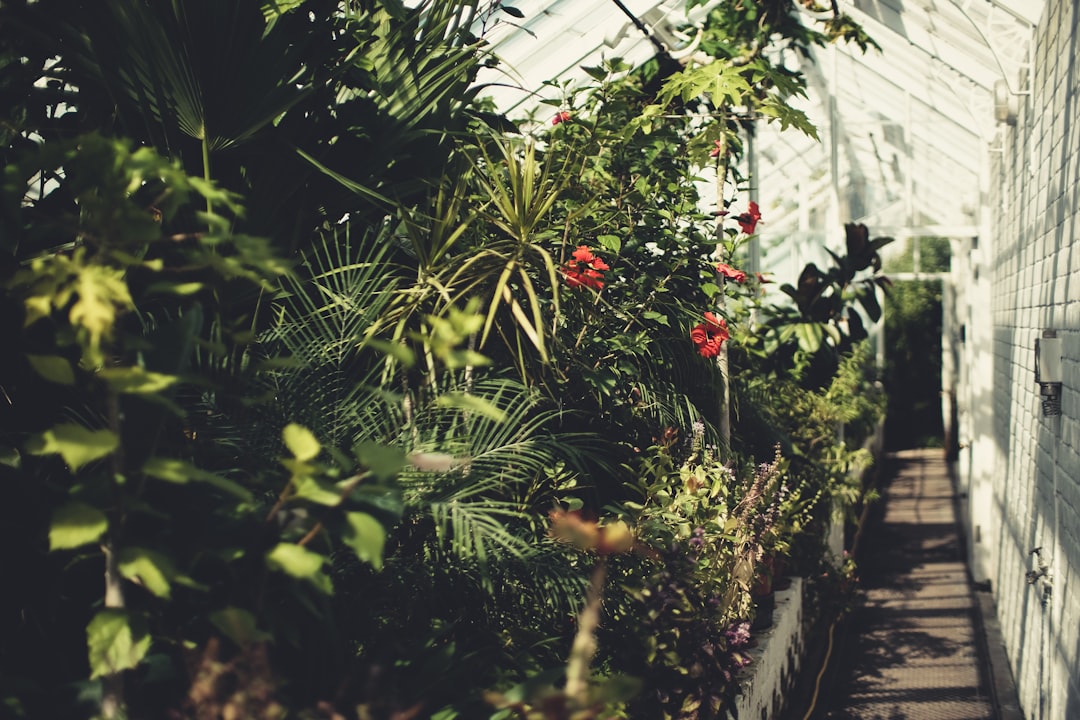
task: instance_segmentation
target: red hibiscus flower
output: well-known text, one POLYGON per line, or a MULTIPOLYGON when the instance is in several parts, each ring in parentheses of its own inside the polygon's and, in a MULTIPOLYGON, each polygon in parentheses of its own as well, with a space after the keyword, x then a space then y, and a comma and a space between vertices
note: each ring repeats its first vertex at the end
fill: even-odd
POLYGON ((553 125, 557 125, 563 122, 569 121, 572 115, 567 111, 560 111, 552 118, 551 123, 553 125))
POLYGON ((704 317, 706 322, 695 326, 690 332, 691 339, 699 353, 702 357, 709 358, 716 357, 719 353, 723 344, 730 336, 726 322, 723 318, 718 318, 711 312, 705 312, 704 317))
POLYGON ((740 284, 745 282, 747 276, 745 272, 737 269, 725 263, 719 263, 716 267, 716 271, 727 279, 732 280, 740 284))
POLYGON ((760 221, 761 215, 758 205, 754 200, 749 202, 748 211, 736 217, 737 221, 740 225, 742 232, 748 235, 754 234, 756 228, 756 224, 760 221))
POLYGON ((603 271, 610 269, 607 263, 597 256, 587 246, 581 245, 572 254, 572 260, 561 268, 561 272, 566 278, 568 286, 572 288, 587 287, 597 291, 603 288, 603 271))

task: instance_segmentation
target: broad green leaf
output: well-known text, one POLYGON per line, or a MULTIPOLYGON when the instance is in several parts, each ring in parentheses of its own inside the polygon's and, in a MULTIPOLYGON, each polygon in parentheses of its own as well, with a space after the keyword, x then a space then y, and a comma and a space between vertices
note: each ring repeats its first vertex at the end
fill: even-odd
POLYGON ((378 479, 383 480, 391 480, 399 473, 406 463, 406 456, 402 449, 385 445, 371 441, 363 441, 355 445, 353 449, 354 457, 378 479))
POLYGON ((859 294, 859 299, 868 316, 871 321, 876 322, 881 318, 881 308, 876 296, 873 284, 870 284, 864 291, 859 294))
POLYGON ((381 0, 381 4, 384 10, 393 17, 396 21, 404 21, 407 16, 407 10, 402 0, 381 0))
POLYGON ((329 506, 337 506, 341 501, 341 494, 330 484, 309 475, 298 475, 293 478, 295 490, 295 496, 319 504, 329 506))
POLYGON ((136 547, 124 547, 118 555, 118 568, 122 576, 144 587, 158 597, 167 598, 171 597, 171 586, 170 581, 176 574, 175 569, 168 557, 158 552, 136 547))
POLYGON ((276 20, 278 16, 285 14, 295 9, 303 4, 304 0, 263 0, 261 7, 264 17, 268 21, 276 20))
POLYGON ((85 329, 89 334, 89 347, 92 352, 96 352, 102 338, 110 334, 119 311, 132 308, 134 304, 129 292, 121 269, 98 265, 86 265, 81 268, 75 284, 78 299, 72 306, 69 313, 70 322, 85 329))
POLYGON ((820 347, 823 339, 824 331, 821 324, 810 322, 803 322, 794 325, 795 333, 798 339, 800 349, 811 354, 816 353, 820 347))
POLYGON ((199 282, 186 282, 182 283, 162 282, 158 282, 147 287, 146 292, 149 294, 169 294, 181 296, 187 296, 195 294, 199 292, 204 288, 204 284, 199 282))
POLYGON ((793 107, 782 100, 769 96, 758 107, 759 114, 767 118, 772 118, 779 121, 781 126, 781 131, 793 126, 815 140, 819 139, 817 129, 803 111, 793 107))
POLYGON ((59 454, 74 472, 84 465, 109 455, 118 447, 118 437, 108 429, 89 430, 77 424, 67 423, 56 426, 33 438, 27 443, 27 450, 32 454, 38 455, 59 454))
MULTIPOLYGON (((567 496, 559 500, 560 504, 564 505, 567 510, 571 512, 575 512, 581 510, 584 505, 584 501, 580 498, 572 496, 567 496)), ((629 507, 630 503, 623 503, 625 505, 629 507)))
POLYGON ((140 367, 125 367, 123 368, 106 368, 99 371, 99 376, 103 378, 114 391, 121 393, 135 394, 160 392, 178 381, 179 377, 148 371, 140 367))
POLYGON ((272 636, 268 633, 259 630, 254 615, 246 610, 234 607, 228 607, 212 613, 209 617, 211 623, 238 645, 244 646, 254 642, 261 642, 270 640, 272 636))
POLYGON ((291 423, 283 429, 283 438, 286 445, 296 458, 301 461, 308 461, 317 457, 321 449, 321 445, 309 429, 297 424, 291 423))
POLYGON ((110 608, 98 612, 87 626, 87 641, 89 662, 91 671, 90 679, 113 674, 121 671, 135 668, 145 656, 150 647, 151 639, 142 621, 131 616, 123 610, 110 608))
POLYGON ((101 510, 83 503, 73 502, 57 508, 53 513, 49 533, 50 549, 55 550, 76 548, 86 544, 97 542, 108 529, 108 519, 101 510))
POLYGON ((506 416, 504 411, 488 401, 477 396, 458 392, 451 392, 439 396, 436 401, 439 406, 453 408, 477 413, 498 422, 505 420, 506 416))
POLYGON ((266 556, 267 565, 272 569, 280 571, 293 577, 311 582, 319 590, 327 594, 331 594, 333 590, 331 578, 322 570, 323 566, 327 561, 327 557, 296 544, 283 542, 274 547, 266 556))
POLYGON ((5 465, 15 469, 19 469, 21 465, 21 457, 17 449, 9 446, 0 445, 0 465, 5 465))
POLYGON ((199 468, 187 462, 177 459, 157 457, 152 457, 143 465, 142 472, 151 477, 168 482, 179 484, 185 484, 192 481, 207 483, 244 501, 252 501, 252 493, 236 482, 199 468))
POLYGON ((449 351, 443 359, 448 369, 458 369, 468 367, 483 367, 491 364, 491 359, 480 353, 466 349, 449 351))
POLYGON ((343 539, 354 551, 359 559, 369 563, 377 570, 381 570, 383 563, 383 553, 386 537, 386 532, 381 523, 369 514, 361 512, 353 512, 345 514, 348 526, 343 539))
POLYGON ((56 383, 66 385, 73 385, 75 381, 74 371, 69 361, 63 357, 51 355, 33 355, 27 354, 27 359, 35 372, 47 380, 56 383))
POLYGON ((656 321, 658 323, 666 326, 670 325, 668 317, 661 313, 654 311, 645 311, 642 318, 656 321))
POLYGON ((601 235, 596 238, 600 246, 614 253, 618 254, 621 250, 622 242, 620 237, 615 235, 601 235))
POLYGON ((382 340, 374 338, 370 338, 364 341, 364 345, 369 346, 392 357, 406 367, 410 368, 414 366, 416 362, 416 356, 414 351, 404 344, 382 340))
POLYGON ((598 81, 603 81, 608 76, 608 72, 605 68, 598 66, 579 66, 580 69, 584 71, 593 78, 598 81))

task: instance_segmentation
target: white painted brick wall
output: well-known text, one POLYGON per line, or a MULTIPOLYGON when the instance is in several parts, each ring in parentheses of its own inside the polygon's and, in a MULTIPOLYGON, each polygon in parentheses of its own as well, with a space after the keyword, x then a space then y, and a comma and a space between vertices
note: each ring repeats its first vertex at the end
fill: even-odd
MULTIPOLYGON (((980 368, 992 388, 989 396, 960 392, 960 397, 989 404, 992 416, 982 429, 970 433, 972 447, 994 455, 991 477, 992 499, 970 523, 981 528, 979 543, 989 546, 977 557, 992 558, 981 571, 991 578, 1004 637, 1026 717, 1041 720, 1072 720, 1080 718, 1080 34, 1077 2, 1049 0, 1034 35, 1030 95, 1022 99, 1016 126, 1003 126, 1000 151, 989 155, 990 238, 984 241, 981 271, 990 275, 990 309, 972 307, 963 321, 978 323, 985 340, 980 368), (1044 328, 1055 328, 1063 340, 1063 382, 1062 416, 1043 417, 1034 373, 1034 342, 1044 328), (1040 559, 1049 567, 1049 578, 1030 584, 1027 573, 1038 570, 1040 559)), ((976 382, 971 368, 966 369, 970 384, 976 382)), ((963 467, 979 467, 973 459, 963 467)))

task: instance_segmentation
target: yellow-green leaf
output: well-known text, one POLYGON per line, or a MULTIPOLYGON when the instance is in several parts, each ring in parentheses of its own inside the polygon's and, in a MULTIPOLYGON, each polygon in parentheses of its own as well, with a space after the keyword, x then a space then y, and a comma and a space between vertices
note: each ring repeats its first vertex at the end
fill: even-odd
POLYGON ((21 457, 17 449, 9 446, 0 445, 0 465, 5 465, 14 469, 19 469, 21 466, 21 457))
POLYGON ((264 17, 268 22, 275 20, 278 16, 283 15, 293 10, 303 4, 301 0, 265 0, 261 3, 261 7, 264 17))
POLYGON ((353 550, 359 559, 369 563, 377 570, 381 570, 383 563, 383 553, 386 537, 385 530, 379 521, 369 514, 361 512, 346 513, 347 528, 343 539, 353 550))
POLYGON ((167 598, 171 597, 171 588, 170 579, 176 575, 176 571, 169 558, 158 552, 136 547, 126 547, 119 553, 118 562, 118 568, 121 575, 131 581, 141 585, 158 597, 167 598))
POLYGON ((34 371, 47 380, 56 383, 66 385, 73 385, 75 381, 74 371, 69 361, 61 356, 47 355, 34 355, 28 354, 26 357, 34 371))
POLYGON ((157 479, 178 484, 185 484, 192 480, 212 485, 244 501, 251 501, 252 495, 250 491, 233 481, 211 472, 203 470, 187 462, 178 459, 157 457, 148 459, 142 469, 143 473, 157 479))
POLYGON ((399 473, 406 463, 406 457, 404 451, 400 448, 385 445, 372 441, 363 441, 356 444, 353 449, 354 455, 360 463, 370 470, 375 477, 381 480, 391 480, 399 473))
POLYGON ((187 296, 195 294, 203 290, 204 284, 199 282, 185 282, 181 283, 163 282, 158 282, 147 287, 146 292, 150 294, 169 294, 181 296, 187 296))
POLYGON ((281 571, 290 576, 310 582, 319 590, 327 594, 331 594, 333 590, 331 579, 323 570, 323 566, 327 562, 327 558, 300 545, 289 543, 280 543, 266 554, 266 562, 271 569, 281 571))
POLYGON ((298 475, 293 478, 295 489, 295 497, 305 499, 318 504, 329 506, 337 506, 341 501, 341 495, 332 484, 320 480, 310 475, 298 475))
POLYGON ((238 645, 243 646, 253 642, 261 642, 271 639, 271 634, 258 630, 255 617, 251 612, 240 608, 228 607, 212 613, 209 617, 211 623, 238 645))
POLYGON ((135 668, 145 656, 150 646, 150 637, 143 623, 123 610, 110 608, 98 612, 86 627, 89 663, 91 671, 90 679, 114 674, 121 671, 135 668))
POLYGON ((321 446, 309 429, 297 424, 291 423, 283 429, 283 438, 286 445, 296 458, 301 461, 311 460, 318 456, 321 446))
POLYGON ((59 454, 74 472, 82 466, 111 454, 118 447, 119 439, 114 433, 107 429, 89 430, 77 424, 65 423, 54 427, 37 436, 31 438, 27 445, 27 450, 32 454, 38 455, 59 454))
POLYGON ((121 368, 107 368, 100 370, 98 374, 107 382, 110 387, 117 392, 135 394, 160 392, 175 383, 180 379, 175 376, 149 371, 139 367, 125 367, 121 368))
POLYGON ((29 326, 40 319, 49 317, 52 309, 52 302, 50 297, 42 295, 34 295, 26 298, 24 302, 25 310, 25 318, 24 325, 29 326))
POLYGON ((795 332, 799 343, 800 349, 807 353, 811 354, 816 353, 819 349, 823 340, 824 332, 823 324, 812 322, 801 322, 794 325, 795 332))
POLYGON ((440 396, 435 400, 439 406, 459 409, 474 412, 487 417, 497 422, 505 421, 506 414, 503 410, 486 400, 471 394, 452 392, 440 396))
POLYGON ((101 338, 110 336, 118 311, 133 308, 133 302, 124 279, 122 270, 99 265, 86 265, 80 269, 74 285, 78 298, 71 308, 69 314, 70 323, 85 328, 90 336, 90 347, 95 350, 100 344, 101 338))
POLYGON ((364 345, 369 346, 379 351, 392 357, 406 367, 410 368, 414 366, 416 362, 416 355, 414 351, 404 344, 382 340, 374 338, 370 338, 364 341, 364 345))
POLYGON ((448 369, 458 369, 472 366, 475 367, 483 367, 491 364, 491 360, 486 356, 473 350, 464 349, 450 351, 446 354, 444 361, 448 369))
POLYGON ((97 542, 108 529, 108 520, 105 514, 97 508, 81 503, 73 502, 57 508, 53 513, 49 533, 50 550, 70 549, 97 542))

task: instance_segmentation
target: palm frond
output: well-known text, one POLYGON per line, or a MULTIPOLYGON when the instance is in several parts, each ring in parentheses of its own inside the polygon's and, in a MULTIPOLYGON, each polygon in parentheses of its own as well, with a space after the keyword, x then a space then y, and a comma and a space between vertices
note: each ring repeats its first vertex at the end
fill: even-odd
POLYGON ((91 24, 94 57, 105 69, 101 77, 114 84, 114 96, 127 111, 141 113, 147 126, 156 125, 167 137, 175 129, 217 151, 245 141, 302 99, 310 89, 298 81, 304 66, 299 52, 303 48, 268 25, 257 2, 218 3, 213 0, 188 0, 182 3, 157 0, 138 3, 110 3, 97 10, 102 15, 91 24))
POLYGON ((388 256, 391 250, 386 227, 355 233, 348 224, 324 234, 305 256, 298 275, 283 282, 283 292, 274 300, 274 322, 261 339, 264 351, 289 358, 290 363, 270 374, 278 406, 294 421, 304 423, 322 439, 336 446, 354 443, 358 436, 382 439, 393 436, 400 415, 399 403, 378 388, 383 358, 363 346, 372 328, 380 322, 398 287, 388 256))
POLYGON ((410 506, 429 508, 436 524, 439 541, 456 556, 486 559, 492 552, 522 558, 535 543, 540 521, 555 502, 555 468, 574 452, 575 445, 587 436, 552 433, 558 411, 540 406, 537 394, 514 381, 494 378, 476 382, 471 392, 503 411, 504 420, 500 422, 489 416, 432 405, 417 415, 417 425, 423 433, 415 448, 431 452, 448 452, 464 459, 464 464, 448 473, 432 473, 411 469, 400 478, 410 506))

